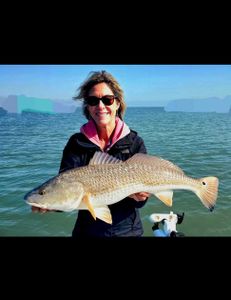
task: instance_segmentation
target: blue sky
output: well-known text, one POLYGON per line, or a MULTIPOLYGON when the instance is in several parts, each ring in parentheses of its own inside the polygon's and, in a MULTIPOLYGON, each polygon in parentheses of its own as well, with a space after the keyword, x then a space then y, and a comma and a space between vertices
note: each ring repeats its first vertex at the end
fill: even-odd
POLYGON ((223 98, 228 95, 231 95, 231 65, 0 65, 0 96, 4 97, 10 95, 24 95, 34 97, 65 100, 71 100, 74 95, 77 88, 86 78, 90 71, 105 70, 111 73, 119 82, 125 93, 125 100, 128 106, 137 105, 144 105, 157 106, 168 102, 175 99, 190 98, 199 98, 216 97, 223 98))

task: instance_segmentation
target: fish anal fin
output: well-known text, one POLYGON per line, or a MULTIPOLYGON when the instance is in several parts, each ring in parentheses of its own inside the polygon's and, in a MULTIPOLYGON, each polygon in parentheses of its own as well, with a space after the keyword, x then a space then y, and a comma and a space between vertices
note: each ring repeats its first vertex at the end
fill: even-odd
POLYGON ((90 212, 94 219, 96 220, 96 216, 94 207, 93 207, 91 202, 90 200, 91 194, 89 193, 85 193, 82 200, 85 204, 90 212))
POLYGON ((95 207, 95 213, 97 218, 100 219, 109 224, 112 224, 112 218, 110 210, 108 207, 109 206, 103 206, 101 207, 95 207))
POLYGON ((172 203, 173 191, 163 191, 153 194, 159 199, 165 204, 166 204, 166 205, 171 207, 172 205, 172 203))

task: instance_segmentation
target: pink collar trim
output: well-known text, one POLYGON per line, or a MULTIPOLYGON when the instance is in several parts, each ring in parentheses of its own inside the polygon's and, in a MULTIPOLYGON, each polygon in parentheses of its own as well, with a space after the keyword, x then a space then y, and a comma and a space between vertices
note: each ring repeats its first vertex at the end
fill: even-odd
MULTIPOLYGON (((128 126, 118 117, 116 117, 116 121, 115 119, 116 124, 114 132, 113 132, 110 144, 110 145, 105 149, 108 150, 118 141, 130 133, 130 130, 128 126)), ((89 140, 95 144, 100 147, 100 143, 97 131, 96 126, 93 120, 92 119, 90 120, 80 128, 80 132, 84 134, 89 140)))

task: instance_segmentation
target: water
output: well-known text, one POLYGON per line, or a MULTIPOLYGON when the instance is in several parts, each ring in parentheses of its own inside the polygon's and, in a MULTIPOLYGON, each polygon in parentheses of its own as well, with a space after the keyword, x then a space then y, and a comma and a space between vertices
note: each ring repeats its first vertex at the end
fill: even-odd
MULTIPOLYGON (((187 175, 194 177, 217 176, 220 181, 219 192, 216 207, 212 213, 205 208, 194 193, 187 191, 174 191, 172 209, 166 206, 153 195, 140 211, 143 224, 145 237, 153 236, 149 215, 153 213, 168 213, 172 211, 176 213, 186 213, 182 224, 176 228, 187 236, 231 236, 231 196, 230 191, 231 173, 230 169, 231 165, 231 114, 203 113, 169 113, 155 112, 153 108, 127 108, 125 120, 128 125, 139 133, 144 139, 147 149, 150 154, 159 156, 172 161, 181 167, 187 175)), ((70 236, 78 212, 64 213, 58 213, 52 212, 44 214, 32 213, 30 207, 23 200, 24 194, 44 181, 57 174, 64 146, 71 135, 79 130, 80 126, 86 122, 80 110, 75 114, 39 115, 24 115, 10 114, 0 117, 0 163, 1 167, 0 180, 0 236, 70 236)))

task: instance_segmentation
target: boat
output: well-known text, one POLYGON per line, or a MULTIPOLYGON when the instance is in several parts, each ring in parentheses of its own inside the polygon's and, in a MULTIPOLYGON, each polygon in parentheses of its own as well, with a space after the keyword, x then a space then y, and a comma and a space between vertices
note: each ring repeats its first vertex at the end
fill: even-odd
POLYGON ((150 215, 149 217, 149 221, 154 223, 152 227, 154 237, 181 237, 185 236, 182 232, 178 232, 176 228, 176 224, 181 224, 184 218, 184 213, 180 214, 176 214, 171 211, 169 214, 163 213, 155 213, 150 215))

